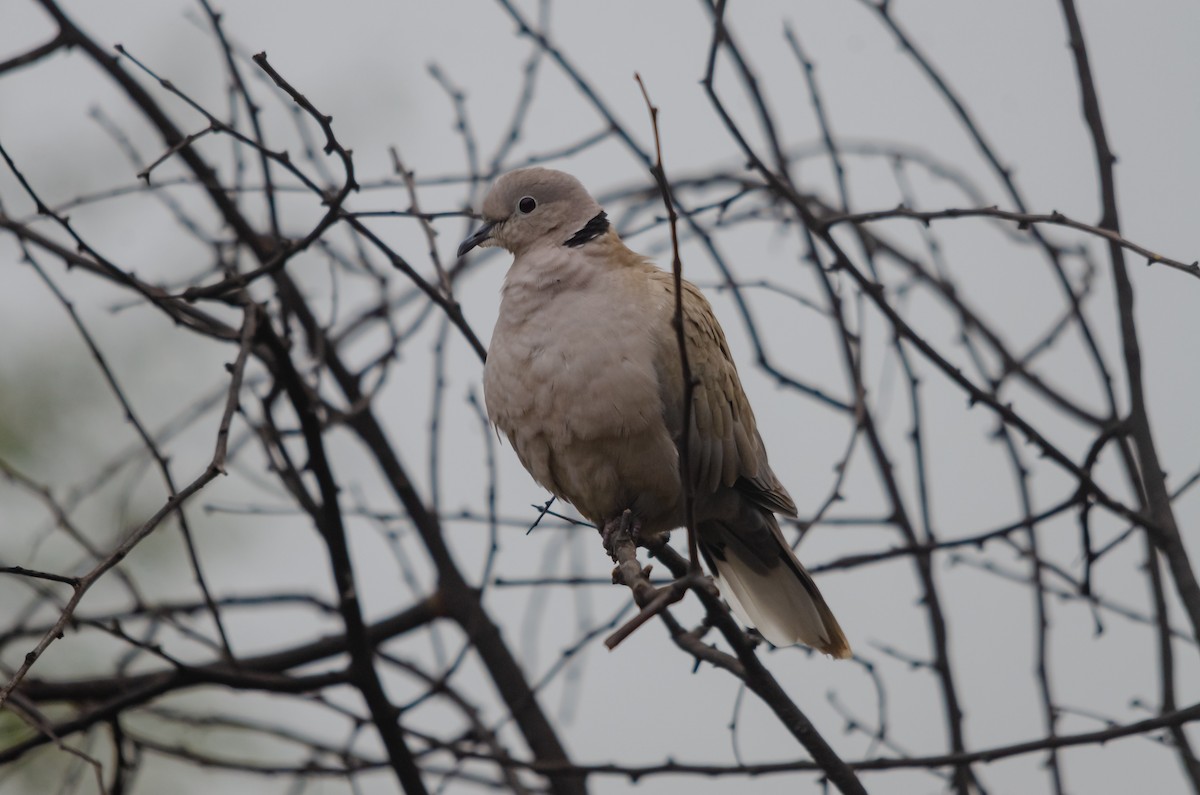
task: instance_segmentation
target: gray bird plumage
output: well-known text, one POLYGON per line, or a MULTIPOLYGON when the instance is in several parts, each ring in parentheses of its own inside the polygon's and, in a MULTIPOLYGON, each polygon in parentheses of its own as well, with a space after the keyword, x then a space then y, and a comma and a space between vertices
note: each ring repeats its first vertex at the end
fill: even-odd
POLYGON ((773 513, 796 516, 796 506, 773 472, 722 331, 708 302, 694 285, 683 281, 684 331, 695 386, 690 426, 684 430, 682 367, 674 328, 674 277, 626 247, 608 224, 601 208, 577 180, 563 172, 527 167, 500 177, 483 204, 484 226, 461 245, 459 256, 476 246, 501 246, 515 255, 502 290, 501 306, 484 370, 485 401, 489 418, 503 432, 534 479, 600 527, 630 509, 643 535, 665 532, 685 524, 678 446, 685 432, 689 435, 689 476, 694 487, 694 510, 701 551, 734 613, 778 647, 802 642, 841 659, 850 656, 849 644, 817 588, 785 541, 773 513))

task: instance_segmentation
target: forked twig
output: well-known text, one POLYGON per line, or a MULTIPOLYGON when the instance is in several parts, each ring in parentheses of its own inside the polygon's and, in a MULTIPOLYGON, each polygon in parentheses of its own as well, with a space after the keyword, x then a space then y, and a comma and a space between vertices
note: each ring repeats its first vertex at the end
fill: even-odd
POLYGON ((709 586, 708 578, 696 569, 657 589, 649 580, 652 565, 642 566, 637 558, 637 545, 633 537, 633 518, 631 510, 625 510, 621 516, 609 522, 602 533, 606 550, 616 564, 612 576, 613 583, 625 585, 632 591, 635 601, 641 609, 638 614, 624 624, 606 638, 605 645, 610 651, 649 620, 662 613, 671 605, 679 601, 690 588, 709 586))
POLYGON ((682 294, 682 268, 677 227, 678 217, 663 164, 661 141, 658 123, 658 108, 652 103, 640 74, 634 73, 649 112, 655 144, 655 161, 650 170, 659 188, 667 212, 672 246, 672 265, 675 303, 673 323, 679 350, 683 381, 683 401, 682 430, 679 443, 681 480, 685 503, 685 519, 688 536, 689 558, 692 572, 700 571, 697 539, 694 523, 694 490, 690 475, 690 435, 688 431, 692 421, 694 385, 687 349, 684 325, 682 294))

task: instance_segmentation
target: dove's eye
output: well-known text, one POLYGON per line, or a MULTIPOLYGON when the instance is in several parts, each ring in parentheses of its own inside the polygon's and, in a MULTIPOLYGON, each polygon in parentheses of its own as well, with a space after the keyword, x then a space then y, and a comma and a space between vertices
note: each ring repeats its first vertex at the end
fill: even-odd
POLYGON ((522 198, 521 198, 518 204, 518 208, 522 214, 530 214, 537 206, 537 202, 533 197, 527 196, 522 198))

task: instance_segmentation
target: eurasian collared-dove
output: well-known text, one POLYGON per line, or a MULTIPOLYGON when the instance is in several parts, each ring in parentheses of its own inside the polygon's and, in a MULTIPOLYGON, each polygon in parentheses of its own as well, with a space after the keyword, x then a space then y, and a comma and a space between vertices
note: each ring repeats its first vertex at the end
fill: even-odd
MULTIPOLYGON (((673 324, 674 277, 626 247, 610 225, 603 210, 573 176, 536 166, 507 173, 494 184, 483 204, 484 225, 458 248, 459 257, 477 246, 501 246, 515 255, 502 289, 502 300, 485 367, 484 384, 488 417, 504 433, 535 480, 600 527, 629 509, 642 536, 668 531, 684 524, 684 502, 679 470, 684 394, 680 354, 673 324)), ((695 384, 689 436, 689 467, 694 489, 694 513, 700 550, 734 613, 778 647, 801 642, 840 659, 851 656, 848 642, 813 581, 785 541, 772 512, 796 516, 796 505, 773 473, 723 333, 707 301, 693 284, 683 281, 683 307, 689 363, 695 384)))

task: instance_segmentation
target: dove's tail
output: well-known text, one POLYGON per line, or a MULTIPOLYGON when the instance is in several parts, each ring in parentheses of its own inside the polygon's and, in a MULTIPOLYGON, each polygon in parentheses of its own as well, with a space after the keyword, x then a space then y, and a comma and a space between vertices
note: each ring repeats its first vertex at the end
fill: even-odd
POLYGON ((715 577, 719 590, 739 619, 758 630, 770 642, 778 648, 802 643, 839 659, 849 658, 852 653, 844 634, 813 580, 784 541, 772 514, 755 509, 760 526, 747 530, 743 525, 734 530, 721 521, 699 521, 700 549, 715 577))

